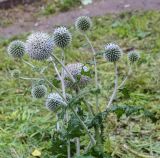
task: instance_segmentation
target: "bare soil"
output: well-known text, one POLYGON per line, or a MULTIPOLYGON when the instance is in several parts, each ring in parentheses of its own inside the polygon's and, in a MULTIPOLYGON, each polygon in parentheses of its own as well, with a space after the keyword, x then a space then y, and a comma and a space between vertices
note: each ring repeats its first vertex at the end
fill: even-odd
MULTIPOLYGON (((85 15, 91 16, 91 17, 104 15, 108 13, 119 13, 129 11, 135 11, 140 10, 138 11, 144 10, 142 11, 149 10, 160 10, 160 0, 95 0, 92 4, 85 6, 73 9, 67 12, 61 13, 55 14, 57 15, 44 16, 39 18, 35 16, 34 16, 37 10, 32 6, 30 7, 26 7, 25 9, 21 10, 13 11, 12 17, 15 18, 14 22, 10 26, 3 28, 5 27, 0 27, 0 36, 4 37, 8 37, 26 32, 30 32, 35 30, 42 31, 42 30, 49 31, 53 30, 54 27, 58 25, 70 25, 78 16, 85 15)), ((10 15, 9 12, 8 15, 10 15)), ((35 6, 38 7, 40 6, 35 6)))

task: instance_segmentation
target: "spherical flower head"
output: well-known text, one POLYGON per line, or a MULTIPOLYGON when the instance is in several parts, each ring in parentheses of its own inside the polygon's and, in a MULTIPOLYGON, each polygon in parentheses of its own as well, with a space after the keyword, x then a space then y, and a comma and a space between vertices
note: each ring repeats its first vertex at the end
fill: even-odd
POLYGON ((81 32, 85 32, 89 30, 92 26, 92 22, 90 18, 86 16, 82 16, 78 18, 77 19, 75 23, 75 26, 77 30, 81 32))
POLYGON ((65 86, 68 87, 76 89, 74 88, 76 88, 76 84, 79 84, 77 85, 82 88, 82 87, 86 86, 89 81, 90 81, 90 77, 87 76, 83 74, 84 71, 84 73, 89 71, 88 67, 81 63, 74 63, 72 64, 68 64, 66 67, 66 68, 71 74, 75 79, 77 83, 75 84, 73 84, 73 83, 69 78, 69 77, 68 73, 64 72, 65 86))
POLYGON ((33 98, 38 98, 36 99, 40 98, 45 97, 47 92, 47 90, 46 86, 42 85, 36 85, 38 86, 33 86, 31 92, 33 98))
POLYGON ((71 33, 69 31, 66 27, 61 26, 61 27, 56 28, 53 34, 53 39, 56 46, 61 48, 65 48, 66 47, 71 43, 72 39, 71 33))
POLYGON ((26 42, 26 50, 29 55, 32 59, 39 60, 44 60, 49 58, 51 53, 52 53, 53 49, 53 41, 50 36, 46 33, 38 32, 31 34, 28 38, 26 42))
POLYGON ((24 42, 17 40, 12 42, 11 42, 8 47, 8 54, 14 58, 22 58, 25 53, 25 46, 24 42))
POLYGON ((11 76, 14 78, 19 78, 20 76, 20 72, 21 74, 20 70, 14 69, 16 70, 11 71, 11 76))
POLYGON ((110 43, 105 46, 105 50, 104 57, 105 57, 107 61, 111 62, 115 62, 119 60, 122 55, 122 51, 120 47, 117 45, 113 43, 110 43))
POLYGON ((128 53, 128 58, 131 63, 133 63, 139 60, 140 56, 139 52, 135 51, 132 51, 128 53))
POLYGON ((66 104, 62 97, 57 93, 50 93, 47 98, 46 101, 45 106, 46 104, 46 107, 48 110, 56 112, 60 107, 66 106, 66 104))

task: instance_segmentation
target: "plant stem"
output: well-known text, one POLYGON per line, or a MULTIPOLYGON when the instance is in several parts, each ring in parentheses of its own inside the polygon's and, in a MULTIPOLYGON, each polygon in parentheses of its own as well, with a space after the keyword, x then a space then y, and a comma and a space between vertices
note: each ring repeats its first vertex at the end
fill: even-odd
POLYGON ((55 87, 43 74, 41 74, 44 79, 45 80, 49 83, 51 87, 53 87, 58 94, 62 97, 65 102, 66 102, 66 98, 64 97, 63 96, 59 90, 57 90, 59 89, 55 87))
MULTIPOLYGON (((61 79, 62 90, 63 96, 66 100, 66 94, 64 80, 64 67, 62 66, 61 76, 60 80, 61 79)), ((67 157, 70 158, 71 158, 71 152, 70 139, 68 139, 67 142, 67 157)), ((61 62, 64 66, 65 64, 65 57, 64 50, 62 50, 62 60, 61 62)), ((69 114, 67 110, 66 111, 66 120, 67 124, 69 120, 69 114)))
MULTIPOLYGON (((87 41, 91 48, 93 55, 94 66, 95 76, 95 84, 97 90, 98 88, 98 79, 97 66, 96 56, 96 52, 91 42, 86 34, 84 34, 85 37, 87 41)), ((97 111, 101 112, 100 111, 99 104, 99 100, 97 92, 96 94, 96 105, 97 111)))
POLYGON ((118 73, 117 64, 118 63, 114 62, 115 72, 115 77, 114 86, 114 90, 111 96, 108 104, 106 108, 110 108, 114 99, 116 96, 117 91, 118 87, 118 73))
POLYGON ((118 89, 122 88, 128 79, 132 72, 132 67, 130 65, 127 75, 122 82, 118 87, 118 89))
POLYGON ((23 62, 28 65, 32 67, 32 68, 36 67, 34 65, 28 62, 23 59, 22 60, 23 62))
POLYGON ((56 72, 58 76, 59 79, 62 80, 61 76, 55 63, 53 62, 55 61, 52 61, 56 72))
POLYGON ((41 78, 35 78, 23 77, 19 77, 19 79, 28 80, 37 80, 41 78))
POLYGON ((66 74, 67 72, 69 76, 73 83, 74 82, 75 83, 76 82, 73 76, 72 75, 65 66, 54 54, 50 54, 52 58, 53 57, 60 65, 61 63, 61 65, 66 72, 66 74))
POLYGON ((57 121, 56 126, 58 132, 60 130, 60 126, 58 118, 58 115, 56 115, 56 119, 57 121))
POLYGON ((80 138, 76 137, 78 138, 75 138, 76 142, 76 155, 79 156, 80 156, 80 138))
POLYGON ((75 110, 71 107, 70 108, 75 115, 77 117, 81 124, 83 126, 87 133, 90 139, 93 146, 97 143, 96 142, 94 138, 91 134, 84 122, 83 122, 75 110))

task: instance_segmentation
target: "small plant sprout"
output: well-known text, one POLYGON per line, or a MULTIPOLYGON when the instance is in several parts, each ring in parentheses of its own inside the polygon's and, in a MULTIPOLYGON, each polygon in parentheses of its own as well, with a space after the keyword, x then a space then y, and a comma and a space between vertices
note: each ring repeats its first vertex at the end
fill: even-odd
POLYGON ((78 18, 77 19, 75 23, 75 26, 77 30, 78 31, 84 33, 89 30, 90 30, 92 26, 92 22, 90 18, 91 17, 84 16, 82 16, 78 18))
POLYGON ((8 47, 8 54, 14 58, 22 58, 25 53, 25 46, 24 42, 17 40, 12 42, 11 42, 8 47))
POLYGON ((53 39, 56 46, 61 48, 65 48, 66 47, 71 43, 72 39, 71 33, 69 31, 66 27, 59 27, 57 28, 56 28, 53 34, 53 39))
POLYGON ((53 41, 50 36, 46 33, 41 32, 38 32, 31 34, 28 38, 26 42, 26 50, 30 57, 35 60, 44 60, 49 58, 51 53, 52 53, 53 49, 53 41))
POLYGON ((21 74, 20 70, 14 69, 16 70, 12 70, 11 73, 11 77, 18 79, 20 76, 20 72, 21 74))
POLYGON ((51 111, 55 112, 60 108, 67 105, 61 96, 57 93, 50 93, 47 97, 45 105, 47 106, 45 107, 51 111))
MULTIPOLYGON (((93 153, 95 157, 101 158, 106 156, 103 148, 104 138, 104 131, 106 118, 110 112, 113 112, 112 106, 117 94, 118 90, 123 87, 131 72, 131 67, 140 57, 139 53, 135 51, 129 52, 128 59, 130 64, 125 67, 129 71, 126 78, 122 79, 118 87, 118 80, 120 80, 118 70, 118 62, 122 57, 122 50, 116 43, 110 43, 105 46, 104 53, 104 57, 108 64, 110 63, 114 65, 115 76, 114 83, 114 89, 112 94, 109 98, 107 105, 103 105, 102 97, 105 92, 105 88, 100 90, 100 76, 98 76, 98 71, 97 66, 101 59, 97 57, 98 53, 95 51, 99 47, 94 48, 90 40, 87 35, 87 31, 91 30, 92 22, 90 18, 86 16, 82 16, 77 19, 75 23, 76 28, 85 39, 90 48, 92 61, 81 61, 70 63, 69 64, 65 57, 65 51, 70 45, 72 41, 72 35, 66 27, 61 26, 55 29, 51 37, 48 33, 38 32, 32 33, 27 39, 25 44, 20 41, 15 41, 11 42, 8 48, 8 53, 15 58, 22 58, 22 57, 26 51, 31 59, 43 62, 43 67, 39 65, 37 66, 23 59, 22 60, 35 74, 34 78, 30 77, 20 77, 20 71, 16 70, 12 71, 12 77, 18 78, 30 81, 32 85, 31 93, 32 97, 37 99, 44 98, 45 100, 45 106, 49 111, 54 112, 55 117, 53 121, 56 121, 57 129, 52 130, 55 138, 53 146, 56 144, 56 150, 66 143, 64 152, 53 155, 53 157, 58 157, 60 156, 69 158, 77 156, 90 155, 93 153), (56 50, 53 46, 57 46, 61 52, 56 56, 56 50), (94 74, 94 79, 90 73, 90 69, 94 74), (54 69, 54 74, 49 72, 52 69, 54 69), (87 83, 93 80, 93 85, 87 83), (74 146, 72 140, 76 140, 74 146), (82 63, 92 63, 86 65, 82 63), (88 143, 86 147, 84 143, 88 143), (49 87, 50 91, 46 89, 49 87), (45 63, 49 64, 44 66, 45 63)), ((57 152, 63 151, 61 149, 57 152)))
POLYGON ((139 52, 135 51, 132 51, 128 53, 128 58, 131 63, 133 63, 139 60, 140 56, 139 52))
POLYGON ((47 93, 47 89, 46 86, 42 85, 36 85, 38 86, 33 86, 31 92, 33 98, 40 98, 45 97, 47 93))

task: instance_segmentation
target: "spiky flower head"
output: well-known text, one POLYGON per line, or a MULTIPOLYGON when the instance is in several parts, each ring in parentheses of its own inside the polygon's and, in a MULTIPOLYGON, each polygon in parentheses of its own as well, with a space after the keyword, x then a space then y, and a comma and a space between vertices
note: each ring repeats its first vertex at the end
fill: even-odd
POLYGON ((62 97, 57 93, 50 93, 47 98, 46 101, 45 105, 47 106, 45 107, 51 111, 57 111, 60 107, 65 106, 66 106, 66 104, 62 97))
POLYGON ((113 43, 110 43, 105 46, 105 50, 104 57, 105 57, 107 61, 111 62, 115 62, 119 60, 122 55, 122 51, 120 47, 117 45, 113 43))
POLYGON ((16 41, 11 42, 8 47, 8 54, 14 58, 22 58, 25 53, 25 46, 24 42, 18 40, 14 40, 16 41))
POLYGON ((77 19, 75 23, 75 26, 77 30, 81 32, 85 32, 89 30, 92 26, 92 22, 90 18, 87 16, 82 16, 78 18, 77 19))
MULTIPOLYGON (((68 64, 66 67, 71 74, 75 78, 77 83, 79 87, 84 87, 90 80, 90 76, 89 78, 86 74, 85 76, 85 72, 88 72, 89 71, 88 67, 81 63, 75 63, 71 64, 68 64)), ((68 73, 64 72, 65 84, 66 87, 75 88, 76 88, 72 81, 69 78, 68 73)))
POLYGON ((33 98, 40 98, 45 97, 45 96, 47 93, 47 89, 45 85, 36 85, 38 86, 33 86, 31 92, 33 98))
POLYGON ((20 70, 14 69, 16 70, 11 71, 11 76, 14 78, 19 78, 20 76, 20 72, 21 74, 20 70))
POLYGON ((128 54, 128 59, 129 59, 131 63, 133 63, 139 60, 140 56, 139 52, 135 51, 130 51, 128 54))
POLYGON ((53 49, 53 41, 50 36, 46 33, 41 32, 37 32, 32 34, 28 37, 28 38, 26 42, 26 50, 29 55, 32 59, 39 60, 44 60, 49 58, 51 53, 52 53, 53 49))
POLYGON ((56 46, 61 48, 65 48, 66 47, 71 43, 72 39, 71 33, 69 31, 66 27, 61 26, 61 27, 56 28, 53 34, 53 39, 56 46))

